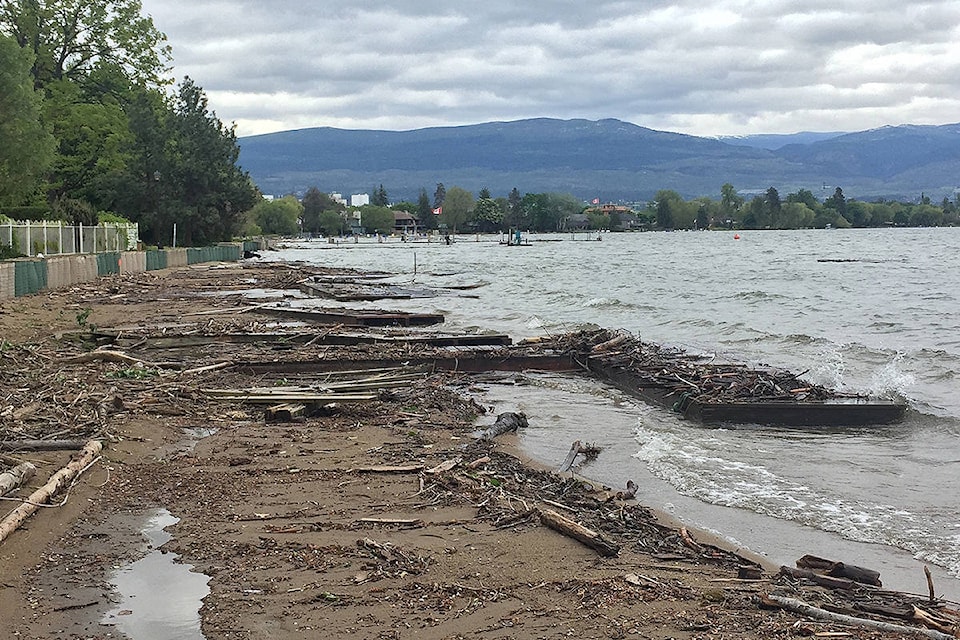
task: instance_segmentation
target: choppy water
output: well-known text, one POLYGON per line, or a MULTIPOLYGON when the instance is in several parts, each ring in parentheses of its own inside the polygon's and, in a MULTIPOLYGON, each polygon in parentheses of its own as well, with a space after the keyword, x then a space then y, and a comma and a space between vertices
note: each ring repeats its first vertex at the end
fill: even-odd
POLYGON ((506 331, 516 338, 573 329, 584 323, 629 330, 647 340, 786 368, 831 387, 906 398, 911 408, 902 424, 878 428, 844 429, 705 428, 587 383, 547 379, 502 391, 500 401, 540 416, 548 431, 532 427, 524 443, 549 460, 574 439, 601 440, 609 446, 587 474, 618 485, 625 476, 641 480, 643 500, 788 564, 805 552, 879 569, 888 586, 925 593, 922 564, 931 564, 941 592, 960 597, 960 361, 960 228, 741 232, 737 241, 731 232, 604 234, 598 243, 593 236, 544 236, 529 247, 506 247, 484 238, 462 237, 453 245, 418 243, 300 244, 270 257, 395 272, 399 281, 441 286, 486 282, 487 286, 443 297, 363 305, 443 312, 449 326, 506 331))

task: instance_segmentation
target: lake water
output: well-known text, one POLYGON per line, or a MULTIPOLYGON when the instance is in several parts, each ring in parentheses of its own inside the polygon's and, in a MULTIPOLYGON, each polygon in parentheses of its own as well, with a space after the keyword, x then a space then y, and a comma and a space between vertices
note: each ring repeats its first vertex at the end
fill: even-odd
POLYGON ((460 236, 454 244, 367 240, 332 245, 322 241, 294 243, 267 258, 395 272, 394 281, 443 286, 486 283, 481 287, 434 298, 351 305, 444 313, 449 328, 504 331, 516 338, 573 330, 586 323, 628 330, 648 341, 790 369, 811 381, 839 389, 907 399, 910 408, 902 424, 852 429, 788 429, 753 426, 710 428, 684 421, 667 410, 648 406, 589 380, 528 376, 522 385, 490 385, 489 400, 495 411, 522 408, 531 419, 522 445, 541 460, 559 462, 575 438, 603 445, 601 457, 579 472, 615 487, 632 478, 640 484, 639 500, 786 565, 807 553, 879 570, 886 587, 926 594, 923 565, 931 566, 939 595, 960 599, 960 229, 887 229, 738 232, 690 232, 622 234, 531 236, 532 246, 507 247, 488 237, 460 236))

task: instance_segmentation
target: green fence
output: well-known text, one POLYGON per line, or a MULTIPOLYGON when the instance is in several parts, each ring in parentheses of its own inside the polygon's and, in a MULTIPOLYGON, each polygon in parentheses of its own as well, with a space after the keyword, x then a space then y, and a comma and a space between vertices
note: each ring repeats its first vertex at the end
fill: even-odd
POLYGON ((47 265, 45 261, 41 260, 19 260, 15 262, 15 296, 20 296, 35 293, 47 287, 47 265))
POLYGON ((146 252, 146 270, 159 270, 167 268, 167 252, 160 250, 151 250, 146 252))
POLYGON ((193 264, 206 262, 229 261, 235 262, 239 260, 241 256, 240 244, 226 244, 222 245, 187 249, 187 260, 188 264, 193 264))
MULTIPOLYGON (((188 264, 208 262, 236 262, 241 259, 244 251, 258 251, 263 243, 256 241, 247 241, 242 243, 225 243, 216 246, 170 250, 177 252, 173 257, 177 259, 175 266, 180 266, 185 252, 188 264)), ((20 296, 32 294, 47 289, 50 271, 46 260, 36 260, 24 259, 3 262, 13 268, 13 296, 20 296)), ((121 252, 96 253, 97 276, 102 276, 121 273, 121 252)), ((92 265, 88 261, 86 275, 78 279, 76 269, 80 269, 84 265, 64 262, 60 257, 62 264, 54 265, 62 271, 67 267, 74 270, 66 273, 54 272, 54 286, 61 286, 65 279, 78 282, 91 280, 92 276, 92 265)), ((171 260, 167 250, 153 250, 145 252, 146 270, 157 270, 169 268, 171 260)), ((10 273, 8 268, 4 282, 8 283, 0 291, 0 298, 10 297, 9 277, 10 273)), ((93 255, 88 258, 93 261, 93 255)))
POLYGON ((101 276, 111 274, 118 274, 120 271, 120 260, 121 256, 120 252, 110 252, 106 253, 101 253, 97 254, 97 260, 98 276, 101 276))

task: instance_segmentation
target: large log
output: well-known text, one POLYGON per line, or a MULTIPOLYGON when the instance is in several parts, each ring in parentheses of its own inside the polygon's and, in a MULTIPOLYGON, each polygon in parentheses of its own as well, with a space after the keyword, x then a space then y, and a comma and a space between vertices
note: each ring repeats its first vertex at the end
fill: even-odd
POLYGON ((0 474, 0 496, 6 495, 18 487, 24 484, 32 478, 36 471, 36 467, 31 462, 25 462, 11 469, 0 474))
POLYGON ((481 433, 480 438, 484 440, 490 440, 500 435, 510 432, 515 432, 521 427, 528 427, 528 422, 524 413, 506 412, 498 415, 496 422, 490 427, 481 433))
POLYGON ((45 485, 31 494, 26 501, 8 514, 0 523, 0 543, 14 531, 31 515, 35 512, 63 487, 69 483, 99 455, 102 449, 102 443, 97 440, 91 440, 86 444, 77 457, 52 476, 45 485))
POLYGON ((784 608, 797 614, 820 620, 856 626, 864 628, 903 634, 905 636, 919 635, 936 640, 955 640, 955 636, 942 633, 938 631, 870 620, 832 612, 812 606, 799 600, 791 598, 770 595, 766 598, 784 608))
POLYGON ((881 587, 880 572, 855 565, 846 564, 842 562, 832 561, 808 554, 796 561, 797 567, 821 572, 829 576, 849 579, 859 583, 881 587))
POLYGON ((88 442, 82 439, 60 439, 58 440, 6 440, 0 441, 0 450, 11 451, 44 451, 67 450, 78 450, 83 448, 88 442))
POLYGON ((572 538, 593 549, 603 556, 610 557, 618 555, 620 546, 605 539, 602 535, 567 518, 552 510, 545 509, 540 512, 541 522, 550 528, 572 538))

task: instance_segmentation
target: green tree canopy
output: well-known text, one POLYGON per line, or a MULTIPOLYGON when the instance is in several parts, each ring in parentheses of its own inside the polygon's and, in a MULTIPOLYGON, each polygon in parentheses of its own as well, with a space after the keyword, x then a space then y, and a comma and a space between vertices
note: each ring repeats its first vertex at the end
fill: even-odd
POLYGON ((473 211, 474 201, 472 194, 464 189, 454 186, 449 189, 445 194, 445 198, 443 202, 443 211, 441 215, 441 222, 445 223, 454 233, 468 221, 473 211))
POLYGON ((392 210, 386 207, 371 204, 361 207, 361 224, 367 233, 377 233, 387 235, 392 233, 395 228, 395 217, 392 210))
POLYGON ((154 27, 151 17, 142 15, 142 3, 138 0, 0 0, 0 32, 13 37, 21 47, 30 50, 34 56, 32 74, 37 87, 45 87, 51 82, 63 79, 79 82, 95 69, 109 66, 124 70, 134 83, 160 85, 172 54, 165 35, 154 27))
POLYGON ((329 195, 320 191, 315 185, 306 191, 302 201, 303 209, 303 230, 312 233, 324 231, 323 227, 322 214, 325 212, 330 211, 339 215, 345 208, 342 204, 336 201, 329 195))
POLYGON ((349 228, 343 214, 337 211, 328 209, 323 211, 319 215, 319 229, 326 237, 342 235, 349 228))
POLYGON ((16 42, 7 37, 0 36, 0 206, 20 206, 37 192, 41 184, 43 175, 54 158, 55 141, 41 124, 41 95, 34 90, 34 83, 30 74, 31 60, 29 52, 19 47, 16 42))
POLYGON ((289 236, 296 235, 299 229, 298 221, 302 212, 302 204, 293 196, 286 196, 283 198, 270 201, 262 200, 253 207, 251 214, 263 233, 289 236))

